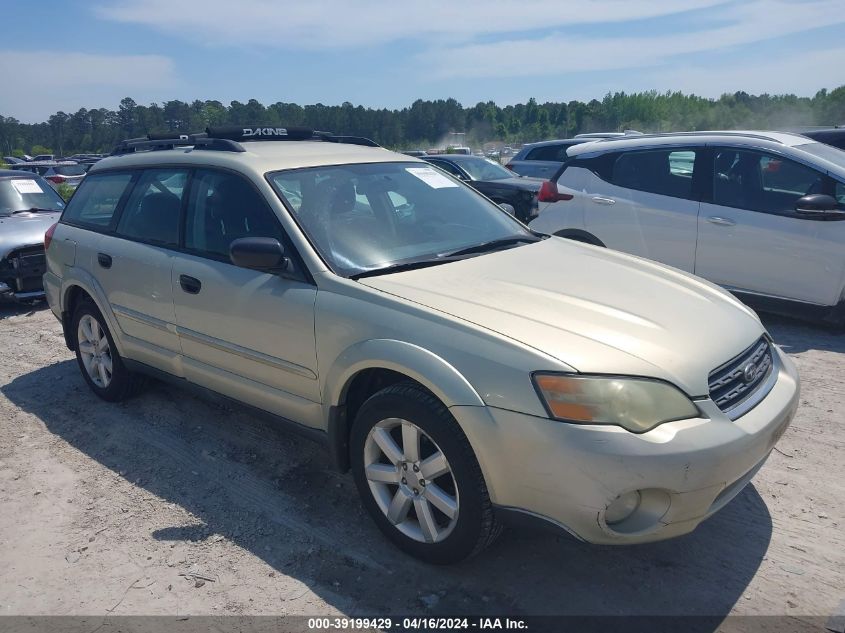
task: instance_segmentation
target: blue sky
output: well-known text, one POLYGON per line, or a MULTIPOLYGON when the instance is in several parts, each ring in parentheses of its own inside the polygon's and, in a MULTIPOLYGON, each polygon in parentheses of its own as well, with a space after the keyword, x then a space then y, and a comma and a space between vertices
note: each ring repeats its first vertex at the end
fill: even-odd
POLYGON ((82 107, 115 107, 125 95, 145 104, 155 101, 207 99, 249 101, 339 104, 345 101, 372 107, 402 108, 417 99, 456 98, 465 105, 492 100, 503 106, 536 98, 539 102, 599 99, 609 91, 677 90, 712 97, 728 92, 814 94, 817 90, 845 85, 845 17, 842 0, 428 0, 409 2, 393 0, 312 0, 294 3, 266 0, 43 0, 3 4, 0 32, 0 114, 28 122, 41 121, 59 109, 70 113, 82 107))

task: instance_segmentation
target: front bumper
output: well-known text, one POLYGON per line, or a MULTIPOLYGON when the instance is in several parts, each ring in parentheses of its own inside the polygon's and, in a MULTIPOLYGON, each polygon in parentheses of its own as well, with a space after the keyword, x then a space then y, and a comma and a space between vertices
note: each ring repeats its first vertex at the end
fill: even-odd
POLYGON ((733 499, 753 477, 793 418, 799 401, 798 373, 790 359, 775 347, 779 362, 777 381, 768 395, 749 412, 732 422, 709 400, 696 402, 706 417, 666 423, 645 434, 632 434, 619 427, 574 425, 491 407, 454 407, 450 409, 465 432, 479 460, 494 505, 520 511, 551 521, 579 538, 594 543, 617 544, 655 541, 686 534, 733 499), (630 518, 609 527, 604 518, 606 509, 619 495, 640 490, 641 504, 630 518))

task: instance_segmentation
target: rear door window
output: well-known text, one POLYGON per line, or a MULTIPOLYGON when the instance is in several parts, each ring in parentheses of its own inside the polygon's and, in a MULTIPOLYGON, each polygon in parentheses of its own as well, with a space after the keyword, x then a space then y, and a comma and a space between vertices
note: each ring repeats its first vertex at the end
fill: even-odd
POLYGON ((73 224, 87 227, 105 229, 111 226, 115 213, 121 202, 128 192, 134 177, 133 173, 125 172, 123 173, 104 173, 87 176, 74 194, 62 217, 62 221, 73 224))
POLYGON ((117 227, 117 233, 123 237, 165 246, 173 246, 178 245, 180 216, 183 194, 188 175, 188 169, 150 169, 143 172, 133 190, 126 204, 117 227))
POLYGON ((696 158, 696 150, 647 150, 626 152, 618 156, 613 165, 610 179, 613 184, 621 187, 678 198, 693 199, 693 181, 696 158))

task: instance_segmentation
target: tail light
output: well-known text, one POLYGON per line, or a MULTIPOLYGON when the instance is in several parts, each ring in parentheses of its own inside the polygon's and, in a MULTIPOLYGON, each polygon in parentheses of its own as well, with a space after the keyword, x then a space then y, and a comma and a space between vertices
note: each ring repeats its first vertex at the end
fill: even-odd
POLYGON ((55 223, 49 227, 45 233, 44 238, 44 242, 45 252, 49 248, 56 228, 58 223, 55 223))
POLYGON ((66 181, 67 179, 65 176, 56 174, 58 175, 47 176, 47 180, 48 180, 56 184, 60 184, 66 181))
POLYGON ((512 163, 509 163, 505 165, 506 168, 511 171, 514 171, 514 167, 510 164, 512 163))
POLYGON ((567 201, 572 200, 574 196, 571 194, 560 193, 556 184, 550 181, 544 181, 539 190, 537 196, 539 202, 550 202, 567 201))

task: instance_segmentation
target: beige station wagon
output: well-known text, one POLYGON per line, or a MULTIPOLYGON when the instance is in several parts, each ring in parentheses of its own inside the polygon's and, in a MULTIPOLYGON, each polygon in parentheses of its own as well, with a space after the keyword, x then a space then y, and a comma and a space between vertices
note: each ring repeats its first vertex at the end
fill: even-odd
POLYGON ((129 140, 92 168, 58 222, 45 235, 48 271, 43 279, 48 299, 89 387, 104 400, 119 401, 136 392, 146 375, 198 386, 234 399, 324 441, 338 469, 351 470, 365 506, 380 530, 405 552, 431 562, 450 563, 479 552, 496 537, 503 519, 532 516, 592 543, 640 543, 686 534, 733 499, 758 471, 795 414, 799 381, 793 364, 772 341, 755 314, 728 293, 692 275, 642 259, 532 231, 477 192, 419 160, 378 147, 369 140, 287 128, 228 128, 180 138, 129 140))

